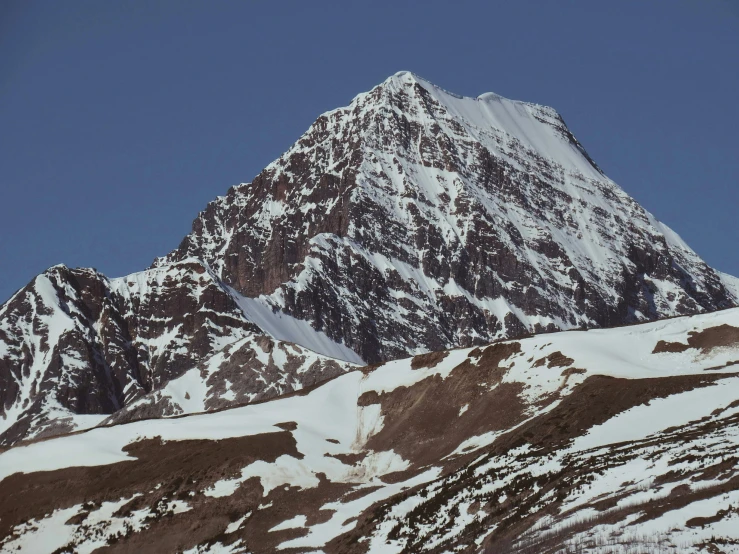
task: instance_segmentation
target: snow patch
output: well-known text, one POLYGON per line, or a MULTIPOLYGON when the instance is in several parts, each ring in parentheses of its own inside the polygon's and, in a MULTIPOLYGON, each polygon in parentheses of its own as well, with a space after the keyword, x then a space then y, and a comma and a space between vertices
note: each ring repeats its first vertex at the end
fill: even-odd
POLYGON ((347 347, 330 339, 324 332, 315 330, 309 322, 297 319, 279 310, 273 309, 266 297, 252 298, 245 297, 230 287, 229 291, 247 318, 276 339, 295 343, 322 355, 357 364, 364 365, 364 361, 353 351, 347 347))

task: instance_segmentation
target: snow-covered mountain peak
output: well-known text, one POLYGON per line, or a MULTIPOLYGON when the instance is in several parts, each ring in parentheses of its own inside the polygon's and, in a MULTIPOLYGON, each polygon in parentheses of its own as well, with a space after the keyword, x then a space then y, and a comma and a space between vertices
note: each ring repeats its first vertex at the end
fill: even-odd
POLYGON ((473 99, 452 94, 409 72, 401 72, 354 98, 348 106, 322 114, 300 139, 249 184, 239 185, 209 205, 193 223, 193 231, 176 250, 155 263, 164 265, 190 256, 205 260, 220 280, 269 311, 303 321, 370 362, 427 351, 485 342, 528 332, 618 324, 725 307, 738 301, 715 273, 667 227, 658 222, 597 167, 554 109, 487 94, 473 99))
POLYGON ((575 139, 556 110, 552 107, 506 98, 493 92, 487 92, 475 97, 465 97, 446 90, 409 71, 400 71, 367 93, 357 96, 345 110, 352 112, 388 107, 408 113, 432 126, 435 122, 443 127, 443 120, 449 118, 463 125, 470 134, 487 145, 491 137, 496 143, 502 137, 516 140, 539 155, 555 161, 566 168, 597 179, 603 179, 602 173, 575 139), (398 97, 407 98, 415 110, 400 103, 398 97))
MULTIPOLYGON (((95 271, 57 266, 36 279, 0 308, 0 413, 6 423, 0 430, 0 444, 55 431, 69 414, 108 414, 142 401, 138 409, 158 413, 190 402, 206 407, 209 393, 250 400, 297 389, 358 363, 372 363, 428 352, 482 344, 542 331, 611 326, 736 306, 739 296, 737 282, 711 269, 670 229, 658 221, 599 171, 553 109, 488 94, 475 98, 454 95, 409 72, 402 72, 355 98, 350 105, 319 116, 301 138, 250 183, 234 187, 200 213, 181 245, 146 271, 111 280, 95 271), (176 390, 155 396, 173 381, 176 390), (198 376, 206 381, 191 389, 198 376)), ((70 420, 65 430, 83 424, 70 420)))
MULTIPOLYGON (((739 309, 719 310, 739 304, 739 280, 713 270, 675 234, 602 174, 553 109, 488 94, 473 98, 452 94, 409 72, 400 72, 344 107, 321 115, 299 140, 252 181, 232 188, 201 211, 180 247, 142 272, 111 280, 93 269, 50 267, 0 307, 0 478, 6 502, 0 502, 0 550, 90 551, 102 545, 131 551, 234 552, 316 551, 511 551, 514 536, 527 552, 551 552, 569 536, 590 541, 592 527, 619 521, 641 534, 660 530, 659 545, 694 552, 736 544, 737 488, 739 309), (552 333, 557 330, 614 326, 690 314, 637 326, 552 333)), ((624 527, 612 527, 607 545, 624 545, 624 527)))
POLYGON ((405 86, 419 85, 421 87, 430 92, 434 90, 451 97, 461 99, 465 97, 449 91, 448 91, 415 73, 408 71, 400 71, 389 77, 382 83, 375 88, 397 87, 401 88, 405 86))

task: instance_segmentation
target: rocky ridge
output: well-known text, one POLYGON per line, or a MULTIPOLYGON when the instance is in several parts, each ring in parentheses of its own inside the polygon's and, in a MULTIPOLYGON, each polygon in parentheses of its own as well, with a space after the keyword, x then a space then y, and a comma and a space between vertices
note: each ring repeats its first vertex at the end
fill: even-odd
MULTIPOLYGON (((23 439, 38 438, 95 426, 127 406, 146 404, 169 383, 182 377, 191 382, 190 391, 184 390, 180 402, 199 402, 202 410, 219 408, 229 401, 246 402, 282 394, 341 373, 353 364, 318 355, 300 346, 274 340, 245 317, 237 302, 207 267, 197 260, 189 260, 111 280, 93 270, 54 266, 18 292, 0 310, 0 376, 0 446, 7 446, 23 439)), ((183 412, 176 401, 157 398, 156 409, 148 408, 148 416, 174 415, 183 412)))

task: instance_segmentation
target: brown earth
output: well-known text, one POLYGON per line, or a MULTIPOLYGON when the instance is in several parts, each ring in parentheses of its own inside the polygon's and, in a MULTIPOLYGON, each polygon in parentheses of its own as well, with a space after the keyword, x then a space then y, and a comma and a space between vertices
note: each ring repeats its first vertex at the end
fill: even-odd
POLYGON ((652 353, 674 352, 675 353, 683 352, 691 348, 700 349, 702 354, 707 354, 716 348, 739 345, 739 328, 725 324, 714 327, 708 328, 702 331, 691 331, 688 336, 687 344, 659 340, 652 353))
POLYGON ((213 441, 204 440, 163 442, 159 439, 148 439, 130 444, 123 449, 132 457, 131 461, 92 467, 77 467, 54 471, 13 474, 0 482, 0 536, 8 537, 16 525, 33 518, 40 518, 56 509, 63 509, 77 505, 98 506, 104 501, 113 501, 143 493, 136 501, 136 505, 156 507, 174 499, 184 500, 193 506, 193 511, 171 515, 161 514, 156 517, 157 523, 148 530, 132 535, 125 541, 117 543, 113 551, 133 552, 146 546, 144 551, 172 552, 190 547, 207 540, 229 524, 229 513, 234 510, 248 511, 249 507, 255 508, 261 499, 261 487, 257 479, 246 482, 234 495, 223 500, 202 495, 190 496, 190 491, 206 489, 219 480, 236 476, 242 468, 257 460, 273 461, 281 455, 302 456, 297 450, 295 440, 288 431, 213 441))
POLYGON ((359 400, 359 405, 380 403, 385 423, 380 431, 369 439, 366 448, 376 451, 393 450, 417 467, 436 462, 454 450, 463 440, 489 431, 505 429, 521 420, 525 408, 518 396, 521 388, 520 384, 500 383, 506 370, 500 363, 521 351, 519 342, 496 343, 483 349, 476 364, 469 358, 451 371, 445 379, 438 375, 433 375, 409 387, 400 387, 388 393, 378 394, 373 391, 363 394, 359 400), (462 406, 468 407, 460 416, 462 406))

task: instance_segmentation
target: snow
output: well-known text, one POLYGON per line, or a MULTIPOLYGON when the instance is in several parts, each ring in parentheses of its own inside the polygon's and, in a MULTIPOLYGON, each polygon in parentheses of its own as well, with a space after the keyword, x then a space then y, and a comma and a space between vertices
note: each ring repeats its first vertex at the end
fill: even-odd
POLYGON ((284 521, 270 529, 269 531, 277 531, 297 528, 304 527, 307 521, 307 517, 304 515, 298 515, 290 519, 284 521))
MULTIPOLYGON (((454 368, 466 360, 472 348, 453 350, 433 368, 411 369, 409 359, 388 362, 366 375, 356 371, 339 376, 305 395, 278 399, 265 403, 179 419, 148 420, 107 428, 96 428, 82 433, 16 447, 0 454, 0 479, 16 471, 46 471, 65 467, 103 465, 132 460, 121 448, 134 441, 160 436, 162 440, 219 439, 279 431, 275 424, 287 421, 296 421, 300 424, 293 433, 305 458, 296 462, 284 460, 273 467, 273 475, 264 477, 269 483, 290 482, 285 476, 295 471, 296 484, 310 487, 312 472, 346 476, 347 468, 336 459, 323 457, 324 451, 339 453, 358 448, 384 425, 379 403, 357 408, 356 399, 366 391, 387 392, 412 385, 434 375, 446 378, 454 368), (338 446, 324 442, 328 438, 339 440, 338 446)), ((593 373, 629 378, 641 378, 701 373, 728 360, 736 360, 739 349, 724 348, 706 357, 690 350, 683 353, 651 354, 658 340, 685 340, 689 332, 724 324, 739 326, 739 308, 712 313, 608 330, 572 331, 537 336, 520 341, 522 353, 510 359, 503 381, 525 383, 530 402, 559 389, 563 381, 560 368, 532 367, 535 360, 559 352, 574 359, 572 366, 585 369, 585 373, 570 375, 567 386, 572 386, 593 373)), ((641 421, 647 407, 637 407, 605 423, 603 428, 580 439, 579 448, 592 448, 600 444, 606 435, 633 439, 633 421, 640 421, 637 432, 643 436, 672 418, 673 422, 700 418, 712 406, 730 401, 735 380, 729 379, 710 386, 668 398, 653 400, 648 408, 653 420, 647 423, 641 421), (679 406, 682 416, 676 419, 671 415, 679 406)), ((483 444, 494 436, 468 438, 467 446, 483 444)), ((258 473, 255 467, 246 473, 258 473)), ((394 461, 394 468, 403 465, 394 461)))
POLYGON ((242 295, 230 287, 230 292, 244 313, 247 318, 276 339, 295 343, 322 355, 358 364, 364 365, 364 361, 353 351, 347 347, 330 339, 324 332, 315 330, 310 323, 293 317, 272 307, 264 295, 257 298, 249 298, 242 295))
POLYGON ((463 122, 471 131, 484 130, 490 128, 504 130, 532 150, 544 153, 549 157, 589 178, 602 180, 603 176, 585 157, 581 150, 567 140, 551 125, 540 121, 543 117, 554 122, 560 116, 551 108, 507 99, 494 93, 485 93, 476 98, 460 97, 450 93, 410 72, 404 72, 391 77, 391 80, 399 80, 401 84, 409 81, 419 83, 457 119, 463 122))
MULTIPOLYGON (((210 414, 195 415, 187 418, 148 420, 110 427, 98 428, 82 433, 16 447, 0 454, 0 479, 17 471, 29 472, 45 471, 67 467, 103 465, 132 460, 121 448, 137 440, 160 437, 165 441, 206 439, 213 440, 282 431, 275 424, 287 421, 303 421, 294 434, 301 452, 314 450, 318 471, 345 471, 343 464, 333 458, 324 458, 327 438, 334 438, 347 447, 354 443, 361 411, 356 409, 357 392, 363 375, 359 372, 351 372, 329 382, 307 395, 278 399, 267 403, 247 406, 210 414), (314 415, 309 421, 304 421, 306 412, 314 415)), ((299 461, 305 467, 307 459, 299 461)))
POLYGON ((227 545, 225 545, 219 542, 212 544, 199 545, 183 552, 183 554, 242 554, 249 551, 245 547, 242 540, 240 539, 235 542, 227 545))
POLYGON ((203 491, 203 495, 215 498, 230 496, 238 489, 242 481, 233 479, 225 479, 218 481, 208 488, 203 491))
MULTIPOLYGON (((402 482, 387 484, 375 491, 349 502, 331 502, 324 505, 320 509, 334 511, 330 520, 310 527, 307 535, 290 540, 280 544, 279 549, 296 548, 319 548, 335 537, 356 527, 356 521, 350 521, 375 503, 401 492, 406 489, 431 481, 440 475, 440 469, 433 468, 402 482)), ((369 552, 391 552, 387 549, 373 550, 373 545, 371 541, 369 552)), ((378 480, 372 484, 382 484, 378 480)))
MULTIPOLYGON (((237 437, 284 432, 277 424, 292 420, 298 425, 291 433, 300 456, 280 455, 273 463, 257 460, 243 467, 235 477, 225 478, 200 492, 211 498, 232 496, 247 479, 259 478, 264 497, 277 488, 311 489, 320 485, 319 473, 331 482, 379 489, 349 502, 329 501, 319 509, 333 512, 330 520, 309 527, 306 535, 283 542, 278 548, 321 548, 328 540, 354 527, 353 519, 373 504, 410 488, 431 483, 440 476, 442 468, 430 466, 422 473, 401 482, 384 482, 383 476, 412 468, 411 462, 392 450, 375 452, 366 450, 367 441, 386 426, 380 403, 358 406, 358 399, 367 392, 386 393, 435 377, 446 379, 456 367, 470 359, 471 348, 450 351, 436 366, 411 369, 410 359, 387 362, 367 374, 354 370, 327 382, 304 395, 279 398, 264 403, 175 419, 150 420, 103 428, 16 447, 0 453, 0 479, 17 471, 31 472, 132 461, 122 448, 135 441, 158 437, 164 441, 237 437), (356 465, 342 463, 335 454, 365 454, 356 465)), ((659 340, 685 342, 690 333, 720 325, 739 325, 739 309, 607 330, 573 331, 536 336, 518 341, 522 352, 505 360, 504 381, 525 384, 524 398, 532 404, 531 412, 518 426, 556 407, 558 399, 545 408, 536 407, 541 399, 557 391, 563 396, 590 374, 635 378, 731 371, 711 369, 724 359, 739 359, 739 345, 705 353, 690 349, 680 353, 651 353, 659 340), (536 361, 558 352, 573 359, 572 366, 582 368, 586 373, 570 375, 563 389, 562 367, 537 366, 536 361)), ((585 461, 603 456, 615 443, 653 438, 670 426, 690 425, 704 417, 731 417, 739 407, 730 407, 739 389, 739 378, 729 375, 715 383, 636 406, 593 428, 550 457, 536 457, 529 444, 475 466, 474 472, 481 480, 475 494, 504 497, 506 486, 523 472, 535 478, 558 472, 575 457, 585 461), (499 476, 494 480, 483 480, 491 471, 499 476)), ((588 490, 567 498, 567 509, 587 508, 588 503, 619 488, 628 479, 636 483, 627 502, 643 502, 668 495, 677 482, 653 488, 649 476, 689 469, 701 461, 673 461, 681 456, 673 449, 667 453, 651 452, 597 475, 588 490)), ((435 515, 436 521, 452 521, 450 509, 456 504, 462 514, 445 533, 457 534, 481 516, 468 510, 475 500, 462 490, 435 515)), ((739 437, 732 429, 718 430, 716 437, 703 438, 683 448, 733 448, 739 437)), ((490 432, 462 439, 451 457, 491 445, 504 432, 490 432)), ((56 514, 32 524, 40 529, 27 535, 46 542, 54 533, 69 541, 60 529, 56 514)), ((369 551, 381 552, 402 549, 387 538, 392 520, 385 521, 370 540, 369 551)), ((393 507, 392 517, 399 520, 423 500, 413 494, 393 507)), ((305 514, 290 514, 273 531, 306 526, 305 514)), ((169 507, 177 512, 191 509, 184 501, 174 501, 169 507)), ((429 522, 429 540, 441 544, 445 536, 433 535, 434 526, 429 522)), ((186 377, 180 390, 193 390, 187 383, 195 377, 186 377)), ((229 525, 232 532, 245 521, 245 517, 229 525)), ((714 508, 698 506, 701 513, 714 508)), ((465 417, 464 405, 458 415, 465 417)))
POLYGON ((504 433, 500 431, 491 431, 480 435, 470 437, 466 439, 450 454, 446 457, 449 457, 461 454, 465 454, 489 445, 493 443, 497 438, 504 433))
POLYGON ((456 367, 468 358, 469 352, 473 349, 469 348, 449 351, 447 356, 432 368, 426 368, 412 369, 408 359, 387 362, 367 376, 363 384, 364 390, 373 391, 380 393, 392 391, 400 387, 409 387, 431 376, 436 375, 446 378, 451 372, 456 367))
POLYGON ((739 377, 721 380, 714 384, 667 397, 651 400, 649 404, 637 406, 619 414, 600 425, 592 428, 587 434, 577 438, 572 446, 573 450, 584 450, 622 442, 639 440, 669 427, 685 425, 711 414, 714 410, 727 406, 736 400, 739 387, 739 377))
MULTIPOLYGON (((83 505, 79 504, 69 508, 56 510, 39 521, 32 520, 14 528, 15 535, 21 535, 11 541, 13 535, 0 540, 1 552, 50 552, 61 550, 68 551, 69 546, 73 545, 72 551, 78 554, 90 554, 108 545, 108 538, 120 533, 127 532, 126 526, 132 530, 141 530, 147 526, 145 519, 150 512, 146 509, 138 510, 125 517, 113 515, 122 507, 140 494, 137 493, 130 497, 125 497, 115 501, 104 501, 98 508, 87 513, 82 528, 66 524, 70 518, 85 511, 83 505)), ((176 514, 190 509, 183 501, 172 501, 168 507, 176 514)))
MULTIPOLYGON (((243 469, 237 482, 242 482, 252 477, 259 477, 264 496, 268 495, 273 490, 281 486, 291 486, 303 489, 314 488, 319 485, 320 481, 316 475, 315 468, 292 456, 283 455, 279 457, 271 464, 260 460, 253 463, 243 469)), ((324 464, 334 467, 338 464, 324 464)))
MULTIPOLYGON (((736 505, 739 500, 739 491, 732 491, 703 500, 696 500, 683 507, 670 510, 658 517, 641 522, 637 526, 627 519, 613 524, 603 524, 594 526, 587 531, 578 533, 568 541, 571 545, 590 537, 600 537, 601 541, 608 537, 623 545, 631 541, 642 546, 640 552, 700 553, 705 551, 701 544, 714 538, 736 538, 739 527, 739 516, 735 513, 731 513, 731 507, 736 505), (688 527, 685 523, 693 518, 699 517, 710 518, 720 510, 727 510, 727 516, 719 520, 698 526, 688 527)), ((613 547, 605 545, 592 547, 587 551, 596 554, 609 554, 614 552, 613 547)), ((726 546, 722 545, 722 552, 737 552, 736 546, 731 541, 726 546)), ((635 520, 641 514, 637 514, 628 519, 635 520)))
POLYGON ((126 408, 133 411, 145 407, 153 402, 168 401, 174 415, 201 413, 207 411, 206 400, 235 401, 240 385, 238 377, 234 383, 218 374, 224 367, 227 372, 231 366, 228 362, 234 352, 250 350, 254 353, 257 362, 249 365, 248 371, 257 376, 257 380, 264 388, 253 387, 238 398, 238 404, 244 404, 259 398, 266 392, 276 395, 301 389, 300 375, 318 366, 325 367, 329 362, 338 364, 340 368, 347 371, 353 369, 356 365, 323 356, 293 343, 274 341, 272 350, 266 353, 260 339, 262 335, 250 335, 229 344, 227 348, 217 352, 177 378, 170 380, 164 387, 129 404, 126 408), (225 393, 220 390, 220 383, 225 385, 225 393), (271 373, 276 369, 278 374, 271 373))
POLYGON ((735 301, 739 304, 739 278, 722 272, 716 271, 719 277, 724 285, 734 297, 735 301))
POLYGON ((24 534, 15 540, 2 544, 3 552, 54 552, 61 548, 71 541, 74 535, 74 527, 65 525, 70 518, 78 513, 79 506, 64 509, 58 509, 48 516, 40 521, 32 520, 14 530, 24 534))
POLYGON ((198 368, 194 368, 189 370, 179 377, 168 382, 161 394, 165 395, 169 397, 180 406, 184 413, 194 413, 206 411, 205 406, 205 401, 208 390, 207 386, 198 368))
POLYGON ((232 533, 239 529, 246 520, 251 514, 251 511, 244 515, 244 516, 233 522, 228 525, 225 531, 226 535, 232 533))
POLYGON ((558 352, 573 359, 572 367, 584 369, 585 374, 569 376, 568 384, 573 385, 581 381, 590 374, 599 374, 622 378, 642 378, 701 373, 739 359, 739 348, 729 348, 717 349, 705 355, 691 349, 683 353, 652 353, 659 340, 686 343, 689 333, 724 324, 739 327, 739 308, 717 312, 611 329, 598 329, 539 335, 521 342, 523 354, 513 359, 511 368, 503 380, 529 384, 529 396, 533 399, 547 392, 554 392, 562 383, 562 375, 555 368, 548 371, 531 367, 527 360, 533 357, 539 359, 558 352))

